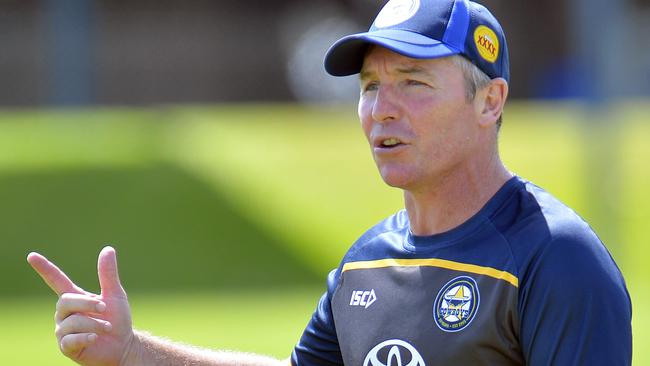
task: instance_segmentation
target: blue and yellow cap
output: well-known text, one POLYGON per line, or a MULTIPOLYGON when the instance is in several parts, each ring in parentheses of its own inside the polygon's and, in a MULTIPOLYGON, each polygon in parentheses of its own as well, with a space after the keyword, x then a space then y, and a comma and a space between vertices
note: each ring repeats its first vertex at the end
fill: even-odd
POLYGON ((335 42, 326 54, 324 63, 326 71, 333 76, 345 76, 359 73, 362 67, 364 56, 369 45, 378 45, 408 57, 422 59, 437 58, 459 54, 467 58, 491 78, 503 78, 509 82, 509 59, 505 36, 502 27, 493 15, 484 6, 468 0, 390 0, 382 9, 367 32, 348 35, 335 42))

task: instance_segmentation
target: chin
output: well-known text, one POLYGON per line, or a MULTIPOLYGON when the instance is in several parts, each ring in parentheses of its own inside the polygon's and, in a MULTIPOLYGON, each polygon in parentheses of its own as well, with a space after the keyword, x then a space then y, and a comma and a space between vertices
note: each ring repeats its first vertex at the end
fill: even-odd
POLYGON ((380 168, 380 174, 384 182, 388 185, 396 188, 407 189, 412 183, 412 176, 407 172, 394 169, 380 168))

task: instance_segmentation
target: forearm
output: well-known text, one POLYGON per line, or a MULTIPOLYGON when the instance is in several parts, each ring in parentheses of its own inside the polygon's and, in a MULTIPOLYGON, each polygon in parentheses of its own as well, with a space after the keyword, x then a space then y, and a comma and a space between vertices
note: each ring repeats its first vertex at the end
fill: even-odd
POLYGON ((135 331, 135 338, 130 349, 125 358, 122 362, 122 366, 170 366, 174 365, 217 366, 284 366, 289 365, 288 360, 282 361, 264 356, 237 352, 217 351, 209 350, 196 347, 179 344, 139 331, 135 331))

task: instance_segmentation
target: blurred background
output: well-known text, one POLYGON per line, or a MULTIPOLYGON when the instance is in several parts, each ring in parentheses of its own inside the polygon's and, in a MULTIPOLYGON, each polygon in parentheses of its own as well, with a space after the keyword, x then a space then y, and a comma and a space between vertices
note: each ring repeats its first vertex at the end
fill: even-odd
MULTIPOLYGON (((14 365, 71 365, 57 352, 51 318, 56 299, 24 261, 28 252, 36 250, 51 258, 85 289, 97 291, 95 257, 106 243, 117 247, 122 277, 133 304, 135 325, 172 339, 210 347, 258 352, 288 357, 324 288, 326 272, 335 267, 347 248, 365 229, 402 207, 400 192, 383 186, 356 122, 357 78, 332 78, 322 70, 323 53, 339 36, 365 30, 385 0, 268 1, 90 0, 1 0, 0 11, 0 289, 1 357, 14 365)), ((650 0, 505 1, 481 1, 500 19, 507 35, 511 64, 511 100, 506 108, 500 143, 503 160, 510 169, 549 190, 587 219, 603 239, 626 277, 634 308, 635 365, 650 365, 650 353, 640 347, 649 341, 650 273, 649 267, 650 173, 650 47, 650 0)))

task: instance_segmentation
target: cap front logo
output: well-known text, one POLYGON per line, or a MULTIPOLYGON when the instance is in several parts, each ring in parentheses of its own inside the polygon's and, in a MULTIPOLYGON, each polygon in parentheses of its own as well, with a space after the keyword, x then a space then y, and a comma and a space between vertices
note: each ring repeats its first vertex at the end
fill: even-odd
POLYGON ((493 30, 485 26, 481 25, 482 26, 477 27, 474 33, 474 40, 479 53, 482 58, 491 63, 493 63, 497 60, 499 53, 499 41, 497 36, 493 30))
POLYGON ((391 0, 384 6, 376 18, 374 24, 378 28, 383 28, 395 25, 403 22, 411 18, 418 10, 420 6, 420 0, 391 0))

